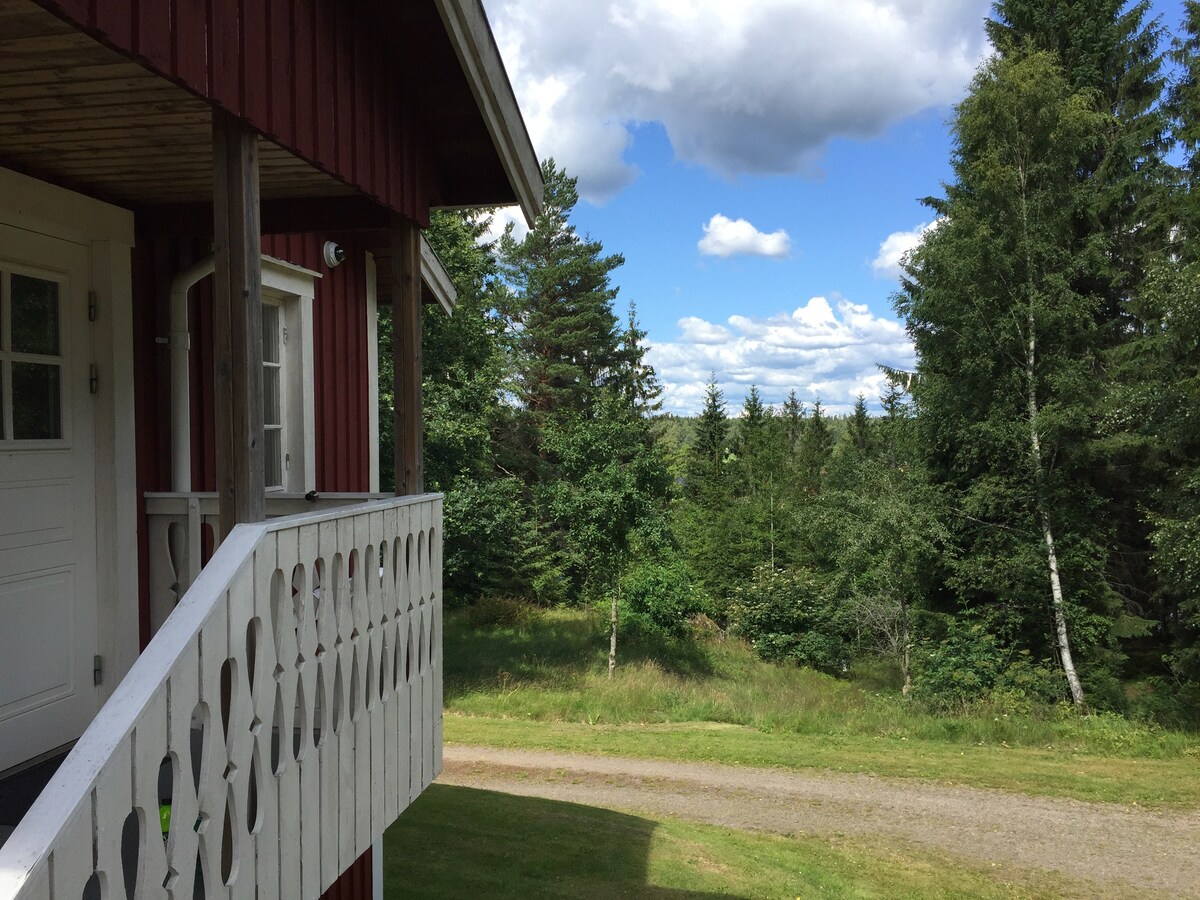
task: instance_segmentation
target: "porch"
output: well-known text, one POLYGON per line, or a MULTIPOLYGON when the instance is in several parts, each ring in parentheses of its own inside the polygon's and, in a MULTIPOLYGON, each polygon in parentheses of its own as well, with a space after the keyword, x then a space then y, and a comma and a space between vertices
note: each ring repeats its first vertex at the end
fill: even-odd
POLYGON ((0 0, 0 322, 0 695, 0 770, 20 770, 72 742, 74 747, 0 849, 0 898, 257 896, 315 898, 368 866, 344 897, 369 897, 371 844, 441 768, 441 497, 423 492, 420 309, 440 292, 423 277, 421 228, 433 207, 521 203, 533 217, 541 198, 537 166, 479 0, 164 1, 0 0), (373 304, 384 296, 393 303, 396 458, 380 461, 372 387, 373 304), (290 426, 271 375, 293 351, 297 360, 290 426), (164 288, 205 268, 212 279, 176 304, 164 288), (13 309, 44 327, 20 347, 7 325, 13 309), (398 498, 371 495, 381 465, 394 468, 398 498), (322 264, 320 248, 335 239, 352 257, 322 264))
POLYGON ((314 897, 327 889, 433 779, 441 767, 441 498, 434 495, 383 500, 234 528, 0 851, 0 896, 31 897, 147 896, 163 888, 173 896, 242 896, 314 897))

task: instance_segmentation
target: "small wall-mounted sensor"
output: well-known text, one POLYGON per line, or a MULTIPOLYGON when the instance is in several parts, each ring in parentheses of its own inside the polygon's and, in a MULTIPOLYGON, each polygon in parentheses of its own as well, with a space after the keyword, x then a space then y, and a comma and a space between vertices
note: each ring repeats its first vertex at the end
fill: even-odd
POLYGON ((328 240, 324 245, 323 252, 324 261, 331 268, 336 267, 345 261, 346 253, 344 249, 336 243, 328 240))

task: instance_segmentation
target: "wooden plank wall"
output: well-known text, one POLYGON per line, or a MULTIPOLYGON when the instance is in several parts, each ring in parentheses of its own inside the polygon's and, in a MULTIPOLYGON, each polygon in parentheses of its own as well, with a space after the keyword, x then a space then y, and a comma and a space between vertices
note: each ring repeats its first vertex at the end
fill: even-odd
MULTIPOLYGON (((323 273, 316 286, 313 306, 316 444, 316 490, 322 492, 369 490, 369 421, 367 372, 365 248, 352 237, 305 234, 263 237, 263 253, 323 273), (326 239, 336 239, 347 251, 346 263, 330 271, 321 260, 321 250, 326 239)), ((173 275, 209 251, 207 242, 170 239, 142 240, 133 252, 135 403, 139 493, 170 490, 170 374, 168 347, 156 341, 168 333, 167 295, 173 275)), ((206 278, 190 294, 192 413, 192 484, 196 491, 216 490, 216 473, 212 379, 212 278, 206 278)), ((148 567, 141 565, 142 645, 149 640, 149 598, 148 567)), ((149 559, 147 523, 144 514, 139 516, 140 560, 149 559)))
POLYGON ((430 205, 438 205, 436 164, 420 129, 390 35, 359 4, 334 0, 93 0, 37 0, 42 5, 101 40, 105 44, 249 122, 254 128, 324 171, 361 190, 390 209, 426 226, 430 205))

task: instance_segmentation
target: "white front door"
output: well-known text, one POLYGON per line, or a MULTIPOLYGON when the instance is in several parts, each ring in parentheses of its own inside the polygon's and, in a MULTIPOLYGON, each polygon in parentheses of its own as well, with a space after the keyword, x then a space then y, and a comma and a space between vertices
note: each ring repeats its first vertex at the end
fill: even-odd
POLYGON ((92 668, 97 650, 96 546, 96 500, 93 409, 90 387, 91 336, 88 309, 90 258, 87 246, 0 224, 0 772, 79 737, 99 708, 92 668))

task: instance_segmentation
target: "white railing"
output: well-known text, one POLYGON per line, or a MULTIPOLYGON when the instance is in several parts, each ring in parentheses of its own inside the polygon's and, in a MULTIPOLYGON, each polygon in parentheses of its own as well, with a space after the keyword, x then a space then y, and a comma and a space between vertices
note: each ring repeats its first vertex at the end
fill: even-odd
POLYGON ((358 858, 441 769, 441 496, 395 499, 238 527, 229 535, 0 851, 0 898, 233 897, 316 898, 358 858), (162 810, 170 813, 167 834, 159 828, 162 810))
MULTIPOLYGON (((172 493, 162 492, 145 494, 148 527, 150 608, 151 634, 155 633, 199 574, 206 558, 221 541, 218 493, 212 492, 172 493)), ((358 493, 294 494, 271 492, 265 497, 265 514, 268 519, 354 505, 391 495, 358 493)))

